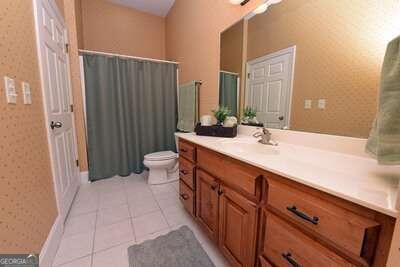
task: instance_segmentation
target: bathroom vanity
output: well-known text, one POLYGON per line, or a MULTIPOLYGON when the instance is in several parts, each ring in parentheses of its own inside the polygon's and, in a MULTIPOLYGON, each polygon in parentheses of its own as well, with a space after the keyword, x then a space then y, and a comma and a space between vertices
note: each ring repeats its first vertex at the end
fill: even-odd
POLYGON ((394 207, 397 196, 398 181, 391 179, 398 173, 396 168, 381 168, 372 164, 372 160, 330 151, 304 147, 287 143, 281 143, 276 147, 260 145, 252 136, 243 135, 230 139, 197 136, 191 133, 187 134, 177 133, 179 140, 180 184, 180 197, 186 209, 215 243, 232 266, 385 266, 391 243, 397 211, 394 207))

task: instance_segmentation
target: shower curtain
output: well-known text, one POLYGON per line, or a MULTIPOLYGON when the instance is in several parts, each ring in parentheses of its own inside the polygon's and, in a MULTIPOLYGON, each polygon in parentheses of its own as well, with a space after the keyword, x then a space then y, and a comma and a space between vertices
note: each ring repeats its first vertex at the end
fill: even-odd
POLYGON ((238 96, 237 88, 238 84, 238 75, 221 71, 220 72, 220 77, 219 100, 219 105, 228 107, 231 111, 231 115, 233 116, 237 116, 238 96))
POLYGON ((157 151, 168 150, 176 151, 174 132, 176 131, 177 119, 177 65, 97 55, 84 55, 84 64, 86 95, 89 177, 91 181, 112 177, 116 175, 126 176, 132 173, 140 173, 144 170, 143 159, 145 154, 157 151))

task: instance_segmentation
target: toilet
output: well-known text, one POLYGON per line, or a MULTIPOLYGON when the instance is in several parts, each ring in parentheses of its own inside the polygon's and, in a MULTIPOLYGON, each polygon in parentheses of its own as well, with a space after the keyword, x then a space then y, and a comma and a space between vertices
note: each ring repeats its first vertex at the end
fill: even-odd
POLYGON ((157 152, 145 155, 143 162, 145 166, 149 168, 148 184, 154 185, 158 184, 162 184, 172 182, 178 180, 179 176, 178 169, 178 154, 171 151, 160 151, 162 152, 157 152))

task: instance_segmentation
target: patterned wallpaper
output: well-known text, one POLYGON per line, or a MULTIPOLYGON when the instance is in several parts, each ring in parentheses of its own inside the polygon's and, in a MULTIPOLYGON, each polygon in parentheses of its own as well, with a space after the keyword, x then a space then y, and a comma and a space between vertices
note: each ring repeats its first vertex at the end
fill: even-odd
POLYGON ((218 104, 218 88, 220 57, 220 33, 238 21, 249 12, 262 2, 261 0, 253 0, 243 7, 230 4, 228 0, 198 0, 194 1, 182 0, 176 0, 174 5, 171 10, 166 19, 166 55, 167 59, 180 62, 180 82, 183 83, 193 80, 202 80, 203 82, 200 91, 200 115, 209 114, 218 104))
POLYGON ((0 249, 1 253, 14 252, 40 252, 42 246, 57 215, 57 211, 54 193, 44 119, 34 27, 32 1, 24 0, 0 0, 0 128, 0 249), (16 80, 18 97, 16 105, 6 104, 3 78, 4 74, 16 80), (30 83, 33 105, 22 105, 21 81, 26 81, 30 83))
POLYGON ((355 0, 349 1, 341 0, 337 1, 323 0, 286 0, 278 5, 274 5, 264 14, 254 17, 249 21, 248 44, 248 56, 249 60, 295 45, 297 45, 291 119, 291 128, 297 130, 360 137, 367 137, 376 113, 378 91, 381 67, 387 43, 391 39, 400 34, 400 22, 397 17, 400 12, 400 2, 395 0, 355 0), (327 105, 325 111, 317 108, 317 99, 327 99, 327 105), (304 109, 304 99, 313 99, 313 109, 304 109))
POLYGON ((163 18, 139 11, 135 9, 111 3, 105 0, 81 0, 82 12, 83 38, 84 49, 102 51, 144 57, 163 59, 165 58, 165 19, 163 18))

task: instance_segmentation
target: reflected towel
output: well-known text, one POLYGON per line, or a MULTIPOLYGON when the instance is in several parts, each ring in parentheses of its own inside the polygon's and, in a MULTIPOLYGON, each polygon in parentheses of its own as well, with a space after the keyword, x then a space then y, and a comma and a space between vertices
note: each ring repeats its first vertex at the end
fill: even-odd
POLYGON ((382 69, 381 80, 381 84, 379 96, 379 106, 378 113, 376 118, 367 143, 366 151, 370 153, 377 158, 379 164, 386 165, 400 165, 400 36, 399 36, 388 44, 382 69))
POLYGON ((178 124, 177 126, 178 130, 185 132, 193 132, 197 121, 198 106, 197 103, 198 102, 197 97, 197 86, 195 81, 188 84, 182 85, 179 87, 178 98, 178 124))

